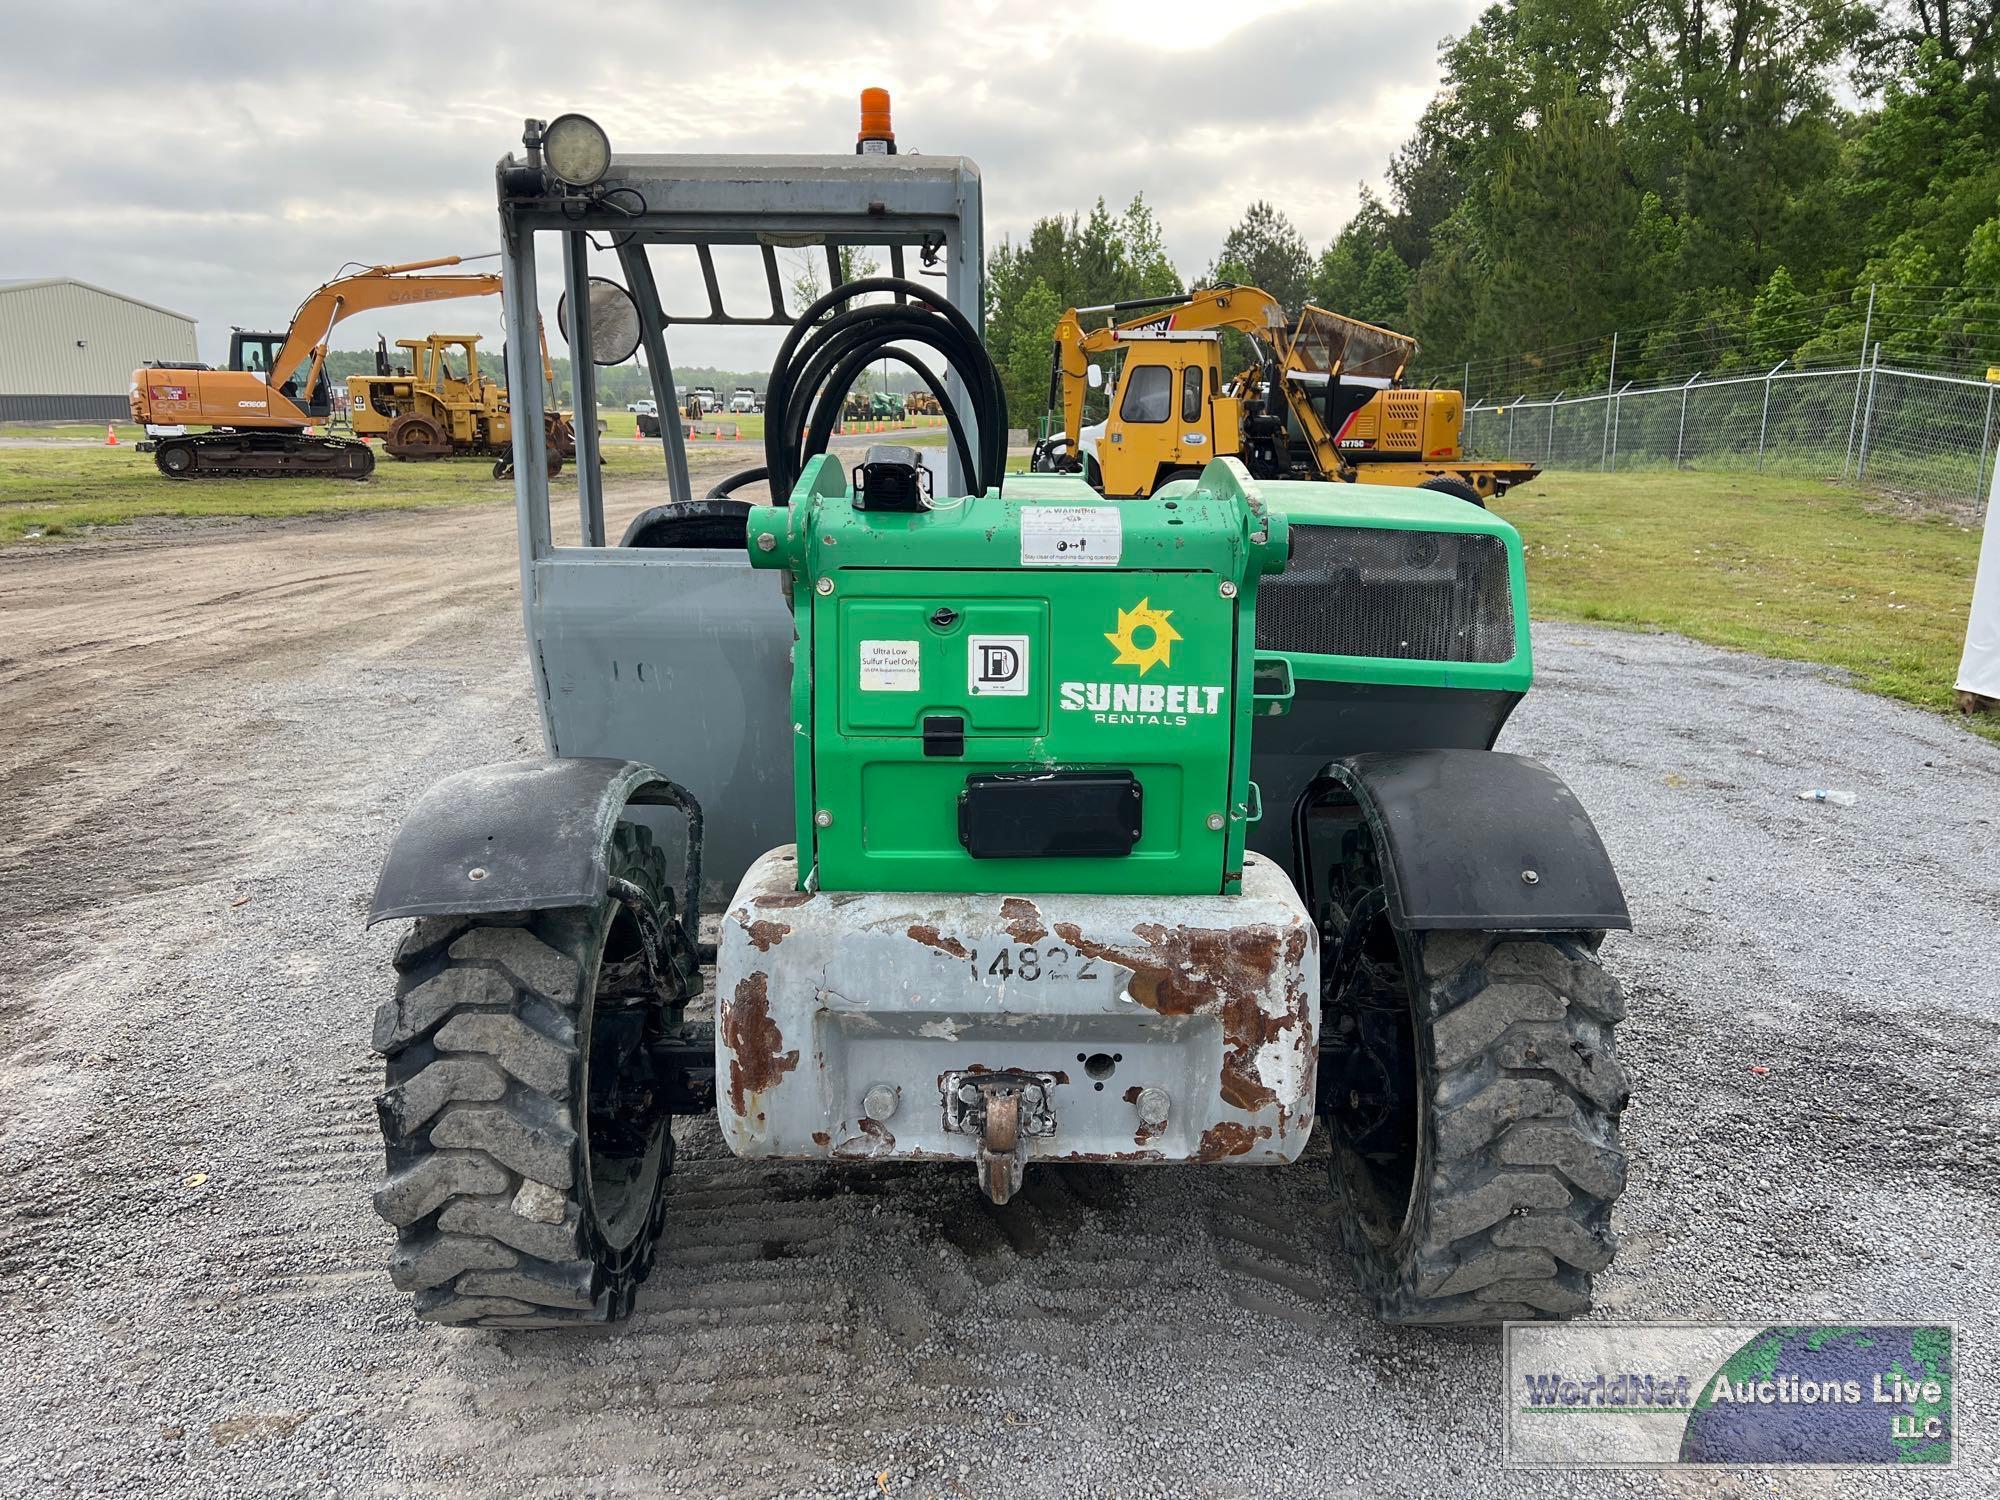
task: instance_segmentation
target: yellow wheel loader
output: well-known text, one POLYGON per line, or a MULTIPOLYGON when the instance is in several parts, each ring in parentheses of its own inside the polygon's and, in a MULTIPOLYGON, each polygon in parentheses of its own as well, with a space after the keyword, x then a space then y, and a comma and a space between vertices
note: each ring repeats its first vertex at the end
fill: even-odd
POLYGON ((1462 452, 1463 400, 1457 391, 1401 389, 1397 385, 1417 345, 1411 337, 1308 305, 1294 321, 1266 291, 1224 285, 1179 296, 1068 310, 1055 331, 1049 403, 1061 423, 1037 445, 1031 467, 1040 472, 1081 472, 1107 497, 1144 497, 1173 479, 1192 476, 1214 457, 1238 457, 1255 477, 1423 486, 1481 504, 1540 472, 1528 463, 1469 459, 1462 452), (1249 369, 1226 377, 1222 334, 1226 329, 1246 336, 1258 357, 1249 369), (1110 386, 1106 418, 1085 426, 1086 393, 1110 386), (1109 378, 1093 354, 1123 359, 1109 378), (1083 320, 1099 315, 1107 321, 1087 330, 1083 320))

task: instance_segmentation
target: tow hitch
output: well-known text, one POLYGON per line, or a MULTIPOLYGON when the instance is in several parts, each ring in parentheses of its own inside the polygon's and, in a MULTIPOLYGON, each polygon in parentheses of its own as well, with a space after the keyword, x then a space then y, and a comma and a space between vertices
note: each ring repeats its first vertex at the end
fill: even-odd
POLYGON ((1052 1074, 1025 1072, 950 1072, 940 1078, 946 1129, 978 1139, 977 1168, 981 1188, 995 1204, 1006 1204, 1020 1187, 1025 1170, 1028 1137, 1053 1136, 1057 1124, 1051 1103, 1052 1091, 1058 1081, 1052 1074))

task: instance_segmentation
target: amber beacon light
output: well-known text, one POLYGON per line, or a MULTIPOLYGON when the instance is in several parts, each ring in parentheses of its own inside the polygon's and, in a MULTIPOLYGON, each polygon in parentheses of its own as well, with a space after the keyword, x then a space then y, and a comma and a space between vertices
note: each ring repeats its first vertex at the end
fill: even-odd
POLYGON ((860 96, 860 125, 856 148, 856 154, 896 155, 895 139, 891 123, 890 96, 886 88, 872 87, 863 89, 860 96))

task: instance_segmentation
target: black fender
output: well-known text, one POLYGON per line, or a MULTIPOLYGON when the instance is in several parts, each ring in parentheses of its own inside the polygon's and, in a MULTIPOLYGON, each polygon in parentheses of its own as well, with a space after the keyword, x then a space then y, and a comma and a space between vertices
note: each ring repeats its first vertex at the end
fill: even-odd
POLYGON ((697 930, 701 839, 701 809, 688 792, 644 764, 612 758, 560 758, 511 761, 479 767, 448 776, 428 789, 407 814, 381 870, 368 917, 368 925, 395 918, 542 910, 599 903, 608 895, 609 877, 606 850, 614 826, 629 805, 664 805, 678 808, 687 818, 687 881, 681 913, 691 947, 697 930))
POLYGON ((1559 777, 1535 759, 1498 751, 1456 748, 1361 753, 1332 762, 1300 800, 1297 827, 1302 828, 1312 805, 1343 797, 1359 807, 1381 863, 1390 923, 1399 930, 1470 929, 1507 931, 1630 930, 1632 924, 1619 880, 1597 830, 1576 797, 1559 777))

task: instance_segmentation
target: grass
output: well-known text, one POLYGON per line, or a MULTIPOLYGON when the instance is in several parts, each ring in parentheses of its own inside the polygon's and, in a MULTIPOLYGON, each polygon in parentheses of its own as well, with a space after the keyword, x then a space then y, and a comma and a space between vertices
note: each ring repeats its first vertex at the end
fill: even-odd
MULTIPOLYGON (((57 441, 102 446, 104 441, 105 423, 52 423, 0 422, 0 438, 31 440, 41 442, 57 441)), ((120 443, 128 445, 142 437, 142 429, 129 422, 120 420, 114 424, 120 443)))
MULTIPOLYGON (((133 451, 140 431, 121 423, 119 448, 104 448, 101 424, 0 424, 0 438, 32 439, 33 444, 0 445, 0 543, 72 536, 88 529, 152 518, 263 517, 488 503, 512 503, 512 484, 490 478, 491 459, 443 460, 431 463, 398 463, 379 452, 375 475, 365 483, 328 479, 223 479, 176 483, 159 475, 150 456, 133 451)), ((662 471, 656 443, 636 441, 635 416, 625 411, 606 411, 605 471, 609 477, 657 478, 662 471)), ((944 428, 925 425, 893 430, 878 440, 928 444, 944 442, 944 428)), ((736 423, 745 442, 762 441, 762 415, 706 419, 736 423)), ((691 456, 715 445, 713 440, 695 439, 687 443, 691 456)), ((760 450, 742 447, 744 465, 762 462, 760 450)))
MULTIPOLYGON (((1523 533, 1534 612, 1545 617, 1672 631, 1707 643, 1840 668, 1871 692, 1935 711, 1950 711, 1980 543, 1979 529, 1950 519, 1911 516, 1864 492, 1799 480, 1728 474, 1551 474, 1509 494, 1497 507, 1523 533)), ((2000 727, 1974 721, 1981 734, 2000 740, 2000 727)))
POLYGON ((425 464, 380 463, 374 479, 365 483, 321 478, 270 480, 238 478, 176 483, 159 475, 150 457, 130 450, 64 445, 47 447, 0 447, 0 544, 34 538, 72 536, 89 528, 119 525, 144 518, 279 517, 321 512, 392 509, 511 500, 512 486, 490 479, 490 464, 444 462, 425 464))

